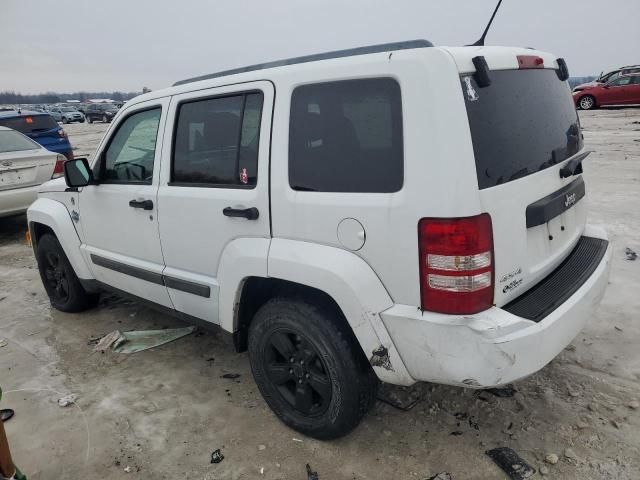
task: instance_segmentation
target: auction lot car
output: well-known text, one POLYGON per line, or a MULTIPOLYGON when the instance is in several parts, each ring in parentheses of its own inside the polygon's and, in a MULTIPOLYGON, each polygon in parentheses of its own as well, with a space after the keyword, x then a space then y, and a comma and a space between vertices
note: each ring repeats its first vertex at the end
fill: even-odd
MULTIPOLYGON (((66 158, 62 155, 50 152, 23 134, 5 127, 0 127, 0 217, 24 213, 27 209, 36 199, 38 190, 40 185, 55 176, 54 169, 57 163, 61 167, 66 158)), ((57 175, 61 177, 62 167, 57 175)))
POLYGON ((585 110, 602 106, 627 105, 633 105, 640 104, 640 73, 635 74, 621 75, 605 84, 600 84, 577 91, 574 91, 573 95, 576 106, 585 110))
POLYGON ((623 75, 635 73, 640 73, 640 65, 628 65, 630 66, 621 67, 617 69, 610 71, 606 73, 602 73, 598 78, 593 81, 581 84, 574 87, 573 92, 576 92, 599 85, 600 84, 604 84, 616 79, 618 76, 623 75))
POLYGON ((475 388, 501 385, 530 375, 548 363, 577 335, 604 293, 612 251, 604 231, 586 223, 585 187, 581 163, 586 156, 577 115, 566 80, 569 76, 564 60, 537 50, 503 47, 435 47, 427 41, 411 41, 303 57, 199 77, 128 101, 99 145, 92 165, 82 158, 65 163, 65 178, 46 183, 27 216, 41 278, 54 308, 75 313, 93 305, 102 288, 134 296, 195 322, 214 324, 232 334, 237 351, 248 350, 254 378, 267 403, 285 424, 317 439, 335 438, 352 430, 375 401, 378 380, 402 386, 425 381, 475 388))
POLYGON ((65 123, 71 123, 76 122, 83 123, 85 119, 84 115, 74 107, 61 106, 63 107, 54 107, 49 110, 49 113, 58 121, 65 123))
MULTIPOLYGON (((68 159, 73 159, 73 150, 66 133, 51 115, 45 112, 28 111, 23 110, 21 111, 0 111, 0 126, 7 127, 20 132, 26 135, 50 151, 64 155, 68 159)), ((59 173, 62 173, 62 165, 59 165, 59 173)))
POLYGON ((111 122, 111 121, 118 111, 118 107, 113 104, 107 103, 102 104, 89 104, 85 109, 85 115, 87 122, 91 123, 95 121, 101 121, 105 123, 111 122))

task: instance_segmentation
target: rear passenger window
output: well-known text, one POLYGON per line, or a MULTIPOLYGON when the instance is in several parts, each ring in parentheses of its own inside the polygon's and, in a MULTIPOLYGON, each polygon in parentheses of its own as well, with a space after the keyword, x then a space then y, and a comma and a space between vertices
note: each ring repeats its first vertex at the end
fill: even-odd
POLYGON ((248 93, 248 94, 214 98, 189 102, 180 105, 177 115, 174 143, 171 185, 249 187, 255 187, 257 180, 257 169, 260 122, 262 111, 263 97, 261 93, 248 93))
POLYGON ((295 89, 292 96, 290 121, 289 156, 289 182, 292 189, 304 191, 389 193, 401 190, 403 182, 403 141, 401 100, 400 87, 395 80, 387 78, 341 81, 302 86, 295 89))

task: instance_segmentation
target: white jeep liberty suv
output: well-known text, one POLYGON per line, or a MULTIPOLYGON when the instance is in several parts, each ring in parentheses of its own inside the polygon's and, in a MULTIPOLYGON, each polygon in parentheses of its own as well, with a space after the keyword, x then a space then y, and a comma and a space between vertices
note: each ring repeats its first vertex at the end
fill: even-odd
POLYGON ((255 381, 270 407, 288 426, 319 439, 335 438, 352 430, 375 401, 378 381, 407 386, 422 381, 476 388, 496 386, 531 375, 553 359, 579 332, 599 302, 607 283, 611 249, 604 231, 586 224, 585 186, 581 164, 586 155, 564 60, 533 49, 498 47, 438 47, 421 40, 314 55, 202 76, 133 99, 117 114, 91 162, 79 158, 65 163, 65 178, 46 183, 28 213, 29 227, 42 280, 54 308, 73 313, 94 305, 101 288, 141 298, 191 321, 215 325, 232 334, 237 350, 248 350, 255 381))

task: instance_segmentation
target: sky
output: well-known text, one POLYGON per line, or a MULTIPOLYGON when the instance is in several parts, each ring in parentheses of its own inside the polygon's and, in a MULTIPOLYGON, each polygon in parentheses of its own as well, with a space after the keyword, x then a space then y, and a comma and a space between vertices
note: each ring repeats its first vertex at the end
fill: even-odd
MULTIPOLYGON (((155 90, 181 79, 244 65, 333 50, 395 41, 425 38, 437 45, 463 45, 477 41, 498 0, 176 0, 0 0, 0 91, 13 90, 23 93, 90 91, 139 91, 145 86, 155 90)), ((486 40, 487 45, 528 46, 551 52, 566 59, 572 76, 592 75, 623 65, 640 63, 640 0, 504 0, 486 40)))

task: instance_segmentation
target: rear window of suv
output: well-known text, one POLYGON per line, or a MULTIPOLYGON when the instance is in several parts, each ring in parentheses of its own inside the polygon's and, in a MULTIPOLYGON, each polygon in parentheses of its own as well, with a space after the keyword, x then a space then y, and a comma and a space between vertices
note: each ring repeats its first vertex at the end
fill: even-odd
POLYGON ((566 83, 559 80, 554 70, 546 69, 512 70, 490 71, 491 85, 480 89, 472 76, 462 76, 461 84, 468 114, 473 144, 479 189, 488 188, 518 179, 556 165, 577 153, 583 144, 579 121, 570 90, 566 83))
POLYGON ((36 115, 30 116, 26 115, 24 116, 9 118, 0 118, 0 126, 4 126, 20 132, 26 134, 36 133, 56 128, 59 128, 58 123, 49 115, 36 115))

